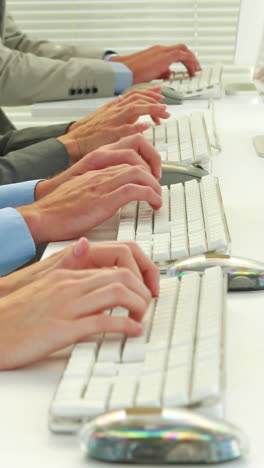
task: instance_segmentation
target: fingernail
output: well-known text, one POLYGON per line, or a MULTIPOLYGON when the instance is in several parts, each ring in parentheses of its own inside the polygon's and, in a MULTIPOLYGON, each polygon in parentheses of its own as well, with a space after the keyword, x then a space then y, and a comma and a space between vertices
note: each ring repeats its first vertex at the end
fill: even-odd
POLYGON ((138 335, 142 333, 143 331, 143 325, 141 323, 137 322, 134 321, 134 329, 135 331, 138 335))
POLYGON ((149 122, 144 122, 140 124, 144 129, 145 129, 149 128, 150 124, 149 122))
POLYGON ((73 249, 73 254, 77 257, 81 255, 82 251, 82 241, 81 239, 76 243, 74 244, 73 249))

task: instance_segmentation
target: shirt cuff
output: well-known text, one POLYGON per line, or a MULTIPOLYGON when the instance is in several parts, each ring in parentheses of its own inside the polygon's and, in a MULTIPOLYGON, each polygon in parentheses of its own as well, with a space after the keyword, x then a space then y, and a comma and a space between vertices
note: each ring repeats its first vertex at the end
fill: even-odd
POLYGON ((22 215, 12 208, 5 208, 0 210, 0 223, 1 227, 0 234, 0 276, 4 276, 13 271, 27 262, 36 255, 36 251, 35 244, 28 227, 22 215))
POLYGON ((115 74, 115 94, 119 94, 132 85, 133 79, 133 74, 129 68, 125 65, 123 63, 117 62, 113 62, 109 61, 108 63, 112 68, 115 74))
POLYGON ((40 180, 28 181, 14 184, 4 185, 0 186, 0 208, 13 207, 22 206, 33 203, 34 201, 35 188, 37 184, 40 180))

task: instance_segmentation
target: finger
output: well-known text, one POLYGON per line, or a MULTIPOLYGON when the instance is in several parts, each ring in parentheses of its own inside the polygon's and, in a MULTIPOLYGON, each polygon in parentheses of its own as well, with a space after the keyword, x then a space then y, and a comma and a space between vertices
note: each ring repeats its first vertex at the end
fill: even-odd
MULTIPOLYGON (((149 303, 144 300, 141 295, 138 294, 121 282, 114 282, 109 279, 110 283, 102 287, 98 287, 90 292, 79 297, 75 302, 75 307, 71 308, 70 312, 73 318, 76 318, 93 314, 119 306, 126 308, 129 312, 129 314, 134 320, 141 321, 149 303)), ((133 278, 139 282, 135 276, 133 278)), ((142 282, 141 285, 145 287, 142 282)))
POLYGON ((141 268, 134 253, 132 248, 129 243, 118 242, 113 242, 95 243, 91 245, 89 257, 89 261, 96 267, 111 267, 115 266, 128 268, 129 270, 139 278, 142 279, 141 268))
POLYGON ((152 116, 151 115, 152 120, 156 125, 160 125, 160 121, 161 123, 160 118, 152 116))
MULTIPOLYGON (((111 168, 115 170, 115 166, 124 164, 128 164, 132 166, 137 165, 141 166, 150 173, 151 169, 148 164, 139 154, 132 150, 122 149, 112 150, 108 149, 104 151, 98 151, 94 160, 93 166, 93 170, 101 170, 107 168, 111 171, 111 168)), ((129 129, 121 127, 117 133, 118 139, 122 136, 126 136, 131 131, 130 127, 133 127, 138 124, 133 124, 132 126, 128 126, 129 129)))
POLYGON ((201 66, 197 58, 193 52, 184 44, 179 44, 175 46, 168 46, 167 51, 173 52, 181 50, 182 51, 187 53, 191 56, 194 63, 195 63, 196 71, 201 70, 201 66))
POLYGON ((139 92, 133 94, 133 95, 128 96, 124 95, 123 99, 118 101, 117 106, 118 110, 125 106, 132 103, 132 104, 136 105, 144 103, 149 103, 156 104, 162 99, 162 95, 153 93, 148 95, 147 93, 144 94, 139 92))
POLYGON ((149 95, 153 97, 158 96, 160 96, 160 93, 162 89, 162 85, 151 86, 150 84, 150 86, 145 88, 139 89, 141 88, 136 88, 127 92, 119 97, 119 98, 126 99, 127 97, 134 96, 135 92, 137 95, 138 93, 142 95, 149 95))
POLYGON ((134 122, 138 119, 139 116, 146 115, 156 116, 162 118, 167 118, 171 115, 167 111, 167 106, 163 104, 140 104, 136 105, 130 104, 124 109, 116 116, 115 123, 118 125, 125 123, 134 122))
POLYGON ((66 249, 65 250, 63 255, 58 261, 55 268, 60 268, 78 270, 84 269, 89 257, 90 245, 89 241, 85 238, 81 238, 76 242, 75 242, 66 249))
POLYGON ((156 103, 162 99, 162 95, 161 94, 157 92, 152 90, 152 88, 147 88, 143 90, 138 89, 137 91, 132 94, 128 93, 123 95, 121 99, 121 95, 117 104, 120 108, 123 104, 124 105, 128 104, 132 102, 136 102, 138 100, 146 100, 150 98, 156 103))
POLYGON ((120 166, 116 166, 116 173, 113 173, 106 186, 106 191, 111 192, 119 187, 124 186, 128 184, 135 184, 149 187, 159 195, 161 194, 161 187, 157 180, 155 179, 153 175, 144 170, 139 166, 132 166, 123 164, 120 166))
POLYGON ((159 292, 160 272, 158 267, 154 264, 150 258, 146 256, 140 247, 133 241, 124 242, 129 248, 131 250, 135 260, 143 276, 144 281, 146 285, 149 289, 154 297, 158 296, 159 292))
POLYGON ((127 185, 120 187, 106 196, 106 200, 109 205, 113 214, 120 208, 131 201, 145 201, 149 203, 154 209, 159 209, 162 205, 162 198, 151 188, 138 185, 134 184, 127 184, 127 185))
POLYGON ((113 138, 117 141, 121 139, 119 138, 123 138, 128 136, 135 135, 139 133, 143 133, 145 131, 149 128, 151 124, 148 122, 135 122, 137 123, 119 125, 118 127, 114 127, 111 131, 113 138))
POLYGON ((194 76, 196 71, 196 63, 193 54, 190 53, 182 50, 171 51, 168 56, 169 58, 169 64, 173 62, 173 61, 178 62, 182 62, 187 69, 188 72, 190 76, 194 76))
MULTIPOLYGON (((104 306, 104 309, 114 307, 112 301, 121 301, 122 303, 114 305, 121 305, 129 310, 140 320, 143 313, 150 302, 151 298, 150 292, 140 277, 136 276, 129 268, 120 267, 116 268, 97 268, 75 271, 71 270, 66 272, 61 270, 56 271, 58 279, 53 289, 54 296, 57 292, 59 298, 69 305, 65 309, 60 311, 58 315, 65 316, 65 312, 70 317, 76 317, 83 314, 96 313, 103 310, 92 301, 86 304, 87 294, 94 294, 98 289, 107 288, 109 285, 108 295, 104 300, 109 301, 108 307, 104 306), (129 293, 133 295, 135 303, 131 304, 129 293), (129 294, 126 300, 125 294, 129 294)), ((49 280, 54 281, 53 275, 49 280)))
POLYGON ((254 77, 255 79, 262 80, 264 76, 264 69, 262 69, 258 71, 254 77))
POLYGON ((137 153, 141 155, 144 160, 148 163, 151 168, 153 174, 158 180, 161 176, 161 159, 159 154, 155 148, 149 143, 147 141, 142 135, 138 134, 133 136, 128 137, 121 140, 114 145, 109 145, 108 147, 114 150, 118 148, 133 148, 137 153))
POLYGON ((170 78, 171 74, 171 70, 168 68, 166 71, 161 74, 158 78, 161 79, 166 80, 170 78))
POLYGON ((160 274, 159 269, 144 253, 138 245, 133 241, 126 242, 111 242, 91 244, 90 255, 90 259, 95 267, 100 267, 104 266, 109 267, 115 264, 120 267, 127 267, 137 275, 142 278, 143 276, 144 283, 151 292, 154 297, 158 296, 159 292, 159 288, 160 274))
POLYGON ((64 332, 65 337, 67 341, 67 345, 80 341, 84 339, 89 335, 94 335, 104 333, 113 333, 124 334, 130 336, 138 336, 142 334, 143 328, 141 323, 135 321, 130 318, 122 317, 112 317, 101 314, 99 315, 81 318, 72 322, 70 322, 67 328, 64 332))

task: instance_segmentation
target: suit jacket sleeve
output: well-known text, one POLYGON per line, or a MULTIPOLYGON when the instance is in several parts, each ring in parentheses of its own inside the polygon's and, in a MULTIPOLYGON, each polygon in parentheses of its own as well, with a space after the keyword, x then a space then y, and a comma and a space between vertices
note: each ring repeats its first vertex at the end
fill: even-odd
POLYGON ((36 179, 49 178, 68 168, 69 166, 69 157, 65 146, 61 142, 56 139, 49 139, 42 142, 7 153, 2 157, 0 157, 0 185, 21 182, 36 179))
POLYGON ((115 72, 109 63, 103 60, 79 58, 71 58, 67 61, 38 56, 31 53, 26 53, 8 48, 0 41, 0 106, 25 105, 31 104, 35 102, 86 98, 93 97, 105 97, 114 95, 115 87, 115 72))
POLYGON ((9 48, 18 50, 25 53, 29 52, 39 56, 47 57, 67 61, 72 57, 78 57, 99 59, 103 59, 104 55, 107 51, 105 50, 85 45, 65 45, 44 40, 32 40, 23 32, 18 27, 10 14, 6 14, 5 19, 4 45, 9 48))
POLYGON ((13 130, 8 132, 3 135, 0 135, 0 156, 3 156, 12 151, 23 148, 42 141, 64 135, 69 125, 68 123, 66 124, 62 124, 46 126, 35 127, 27 128, 20 130, 13 130))
POLYGON ((64 45, 47 41, 37 41, 29 39, 26 35, 18 29, 11 16, 7 14, 5 20, 4 36, 0 44, 0 106, 27 105, 35 102, 86 98, 95 97, 105 97, 114 95, 115 87, 115 74, 112 66, 102 59, 106 51, 81 45, 64 45))

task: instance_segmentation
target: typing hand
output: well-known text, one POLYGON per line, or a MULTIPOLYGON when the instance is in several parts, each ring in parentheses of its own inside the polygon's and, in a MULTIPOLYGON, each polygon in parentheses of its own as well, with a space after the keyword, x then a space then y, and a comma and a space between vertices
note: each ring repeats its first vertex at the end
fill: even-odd
POLYGON ((143 281, 153 296, 157 296, 159 292, 159 270, 155 264, 146 256, 135 242, 109 242, 91 243, 85 238, 80 239, 61 251, 56 253, 45 260, 38 262, 23 269, 1 278, 0 285, 0 296, 3 297, 25 286, 42 277, 49 272, 59 269, 78 270, 117 266, 118 267, 128 268, 135 276, 143 281))
MULTIPOLYGON (((139 278, 143 280, 145 284, 153 296, 157 296, 159 292, 159 281, 160 277, 159 268, 146 256, 138 245, 134 241, 126 242, 97 242, 90 243, 88 253, 87 248, 86 239, 80 239, 78 243, 78 254, 81 256, 84 268, 96 268, 117 266, 127 268, 139 278)), ((64 264, 67 268, 67 259, 65 258, 64 264)))
POLYGON ((64 183, 56 189, 33 204, 21 207, 17 209, 24 218, 28 225, 33 238, 36 244, 45 242, 72 239, 95 227, 115 214, 119 208, 134 200, 145 200, 155 209, 159 209, 162 203, 161 194, 161 188, 157 180, 141 166, 133 166, 126 164, 122 164, 113 167, 95 171, 90 171, 82 175, 74 177, 69 181, 64 183))
POLYGON ((71 163, 75 163, 85 155, 103 145, 115 142, 126 136, 142 132, 149 127, 150 123, 137 123, 138 118, 143 115, 150 115, 154 121, 159 124, 160 118, 167 119, 170 115, 166 109, 166 105, 160 104, 159 101, 162 97, 159 93, 161 87, 155 87, 147 90, 133 90, 123 96, 121 96, 89 116, 71 125, 67 134, 58 138, 66 147, 70 157, 71 163))
POLYGON ((254 79, 262 81, 264 81, 264 68, 261 68, 258 72, 254 74, 254 79))
POLYGON ((144 136, 137 134, 123 139, 116 143, 104 146, 97 150, 89 153, 74 165, 54 178, 41 182, 36 186, 35 195, 35 199, 38 200, 46 195, 62 184, 72 179, 89 171, 100 170, 105 168, 122 164, 128 164, 132 166, 141 166, 151 173, 158 179, 161 177, 161 159, 159 154, 153 146, 145 140, 144 136))
POLYGON ((73 271, 74 270, 57 270, 49 272, 42 278, 0 299, 0 369, 4 370, 17 368, 26 365, 43 358, 60 349, 87 338, 87 336, 106 332, 123 333, 133 336, 139 335, 142 331, 141 320, 150 302, 151 296, 144 283, 126 268, 119 268, 107 269, 73 271), (130 317, 113 317, 102 314, 103 310, 110 309, 116 306, 122 306, 130 310, 130 317))
POLYGON ((200 64, 194 54, 184 45, 180 44, 175 46, 155 46, 140 52, 127 56, 114 56, 109 60, 124 63, 133 73, 133 84, 148 82, 154 79, 168 79, 171 73, 169 67, 172 63, 179 62, 184 64, 190 76, 194 76, 197 71, 201 70, 200 64))

